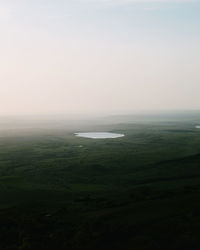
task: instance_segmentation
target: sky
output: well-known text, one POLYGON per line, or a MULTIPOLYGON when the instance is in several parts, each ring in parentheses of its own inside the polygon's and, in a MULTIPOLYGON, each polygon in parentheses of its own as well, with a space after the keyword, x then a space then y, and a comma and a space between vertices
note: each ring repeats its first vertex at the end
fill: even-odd
POLYGON ((49 114, 82 114, 89 113, 94 114, 118 112, 122 113, 140 110, 195 110, 200 108, 200 0, 0 0, 0 115, 49 114))

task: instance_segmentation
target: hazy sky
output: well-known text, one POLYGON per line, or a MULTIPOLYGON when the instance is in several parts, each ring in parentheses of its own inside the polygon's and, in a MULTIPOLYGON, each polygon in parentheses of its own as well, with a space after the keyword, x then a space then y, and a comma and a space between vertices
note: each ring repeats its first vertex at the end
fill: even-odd
POLYGON ((200 0, 47 0, 0 0, 0 115, 14 114, 61 113, 92 113, 154 109, 200 109, 200 0))

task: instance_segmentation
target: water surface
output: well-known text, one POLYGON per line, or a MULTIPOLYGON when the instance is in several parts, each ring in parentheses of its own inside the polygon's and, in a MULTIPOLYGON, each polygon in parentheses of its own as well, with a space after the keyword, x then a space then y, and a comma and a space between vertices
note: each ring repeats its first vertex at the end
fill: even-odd
POLYGON ((200 129, 200 125, 196 125, 195 128, 200 129))
POLYGON ((85 132, 83 133, 75 133, 76 136, 81 137, 88 138, 97 139, 101 139, 116 138, 122 137, 125 135, 123 134, 116 133, 106 132, 85 132))

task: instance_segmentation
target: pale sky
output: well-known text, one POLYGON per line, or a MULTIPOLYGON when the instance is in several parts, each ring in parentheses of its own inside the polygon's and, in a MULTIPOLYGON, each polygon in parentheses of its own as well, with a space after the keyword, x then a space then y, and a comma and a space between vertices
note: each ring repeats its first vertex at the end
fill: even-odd
POLYGON ((117 111, 122 113, 127 111, 142 110, 200 109, 200 0, 47 0, 0 0, 0 115, 75 113, 111 113, 117 111))

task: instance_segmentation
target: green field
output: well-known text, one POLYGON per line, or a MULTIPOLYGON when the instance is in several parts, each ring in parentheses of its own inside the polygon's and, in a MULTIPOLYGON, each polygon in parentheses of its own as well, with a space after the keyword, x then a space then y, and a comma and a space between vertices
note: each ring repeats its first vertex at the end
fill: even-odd
POLYGON ((29 250, 52 249, 65 250, 173 250, 193 250, 200 249, 200 131, 194 127, 200 123, 200 114, 193 114, 137 117, 115 117, 89 122, 50 121, 36 124, 23 127, 12 125, 11 121, 0 123, 0 250, 6 250, 25 249, 29 250), (125 137, 114 139, 97 140, 75 137, 74 133, 79 131, 106 131, 124 133, 125 137))

